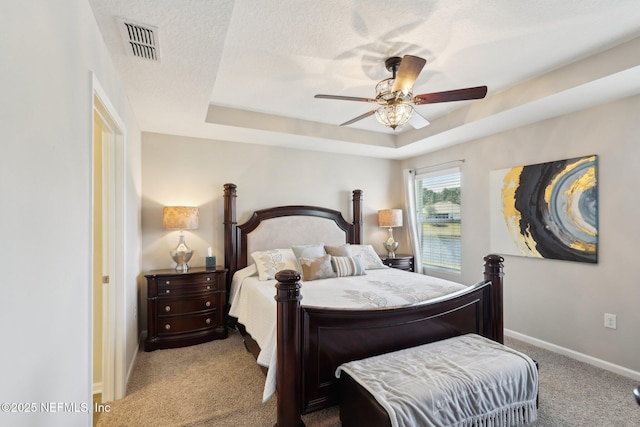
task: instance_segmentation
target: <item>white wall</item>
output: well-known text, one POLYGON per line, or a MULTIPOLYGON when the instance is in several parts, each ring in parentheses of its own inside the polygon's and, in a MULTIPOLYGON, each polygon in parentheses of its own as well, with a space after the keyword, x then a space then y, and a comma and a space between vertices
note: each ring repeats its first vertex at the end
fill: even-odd
MULTIPOLYGON (((364 242, 372 244, 378 253, 384 253, 382 243, 386 238, 386 230, 377 227, 377 210, 387 208, 402 207, 403 196, 401 182, 395 178, 400 175, 399 161, 387 160, 255 145, 144 133, 142 147, 142 271, 176 267, 168 253, 177 245, 179 231, 162 230, 162 207, 169 205, 199 206, 200 210, 200 226, 198 230, 185 231, 186 244, 196 251, 189 266, 203 266, 207 249, 210 245, 219 265, 224 263, 223 230, 223 184, 231 183, 237 184, 237 207, 239 224, 246 221, 254 210, 281 205, 313 205, 327 207, 341 211, 347 220, 351 220, 352 189, 363 189, 364 242)), ((141 310, 145 310, 146 286, 141 276, 141 310)), ((144 317, 140 328, 147 329, 144 317)), ((407 250, 406 242, 400 244, 407 250)))
POLYGON ((0 158, 0 221, 2 276, 0 290, 0 322, 3 326, 0 362, 0 402, 33 403, 57 402, 74 405, 81 410, 61 413, 20 413, 1 413, 1 425, 87 426, 91 421, 91 413, 82 411, 81 404, 91 404, 92 383, 91 356, 91 310, 92 70, 127 127, 125 178, 126 217, 120 219, 127 235, 125 277, 127 281, 125 314, 127 363, 131 361, 137 333, 133 317, 139 260, 140 134, 97 28, 93 14, 86 0, 67 0, 64 5, 46 0, 3 2, 0 8, 0 52, 3 58, 0 70, 0 128, 2 132, 2 154, 0 158))
POLYGON ((511 256, 505 256, 505 327, 518 333, 640 373, 640 340, 637 327, 640 323, 640 284, 637 271, 640 201, 636 196, 635 186, 640 182, 640 121, 640 97, 637 96, 530 125, 405 161, 403 168, 414 168, 464 158, 462 195, 463 199, 463 280, 472 281, 482 269, 482 256, 489 252, 489 175, 492 170, 594 154, 599 156, 599 260, 597 265, 511 256), (604 312, 617 314, 618 330, 605 329, 602 324, 604 312))

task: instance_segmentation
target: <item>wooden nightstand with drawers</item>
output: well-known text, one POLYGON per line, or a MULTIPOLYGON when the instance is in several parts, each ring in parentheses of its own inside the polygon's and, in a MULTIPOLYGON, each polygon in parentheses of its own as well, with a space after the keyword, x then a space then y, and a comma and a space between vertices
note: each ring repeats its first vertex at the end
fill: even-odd
POLYGON ((147 282, 147 305, 148 333, 145 342, 145 351, 187 346, 228 337, 224 319, 224 311, 226 300, 226 270, 218 269, 192 268, 186 272, 171 270, 154 270, 145 275, 147 282))
POLYGON ((381 256, 381 259, 384 265, 386 265, 390 267, 408 271, 413 271, 414 267, 414 257, 411 255, 397 255, 393 258, 385 256, 381 256))

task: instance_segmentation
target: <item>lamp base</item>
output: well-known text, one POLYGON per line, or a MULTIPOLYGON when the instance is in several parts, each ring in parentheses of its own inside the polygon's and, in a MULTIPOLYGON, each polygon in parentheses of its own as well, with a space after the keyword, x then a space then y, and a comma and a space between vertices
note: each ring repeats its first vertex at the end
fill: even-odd
POLYGON ((395 252, 397 249, 399 245, 399 243, 395 241, 384 241, 383 245, 385 249, 388 253, 388 257, 391 258, 395 258, 396 256, 395 252))
POLYGON ((189 268, 187 263, 189 262, 193 255, 194 251, 192 250, 188 250, 186 251, 182 250, 180 251, 170 251, 170 255, 176 264, 176 271, 182 271, 186 272, 189 268))
POLYGON ((185 243, 184 234, 181 232, 179 243, 173 251, 169 251, 172 258, 177 265, 175 269, 177 271, 181 271, 186 272, 189 268, 187 263, 189 262, 193 255, 194 251, 188 248, 185 243))

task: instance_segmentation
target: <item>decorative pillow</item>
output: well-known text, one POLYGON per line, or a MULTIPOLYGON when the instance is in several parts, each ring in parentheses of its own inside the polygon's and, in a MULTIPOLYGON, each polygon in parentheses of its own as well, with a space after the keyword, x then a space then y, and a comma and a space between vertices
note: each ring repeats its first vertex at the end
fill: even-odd
POLYGON ((332 278, 337 276, 332 267, 330 255, 325 255, 320 257, 311 259, 307 258, 299 258, 298 260, 301 265, 303 277, 305 281, 310 281, 319 279, 332 278))
POLYGON ((363 268, 366 270, 373 269, 384 269, 388 267, 383 264, 380 258, 371 245, 349 245, 348 248, 350 256, 359 256, 361 260, 363 268))
POLYGON ((333 269, 338 277, 353 276, 364 275, 366 274, 363 268, 359 257, 343 257, 331 256, 331 262, 333 269))
POLYGON ((292 246, 292 250, 295 256, 296 260, 297 270, 302 276, 304 281, 304 271, 300 262, 300 258, 313 259, 321 257, 326 255, 324 244, 314 244, 310 245, 296 245, 292 246))
POLYGON ((326 253, 331 255, 334 256, 349 256, 349 244, 344 244, 340 246, 329 246, 325 245, 325 249, 326 253))
POLYGON ((258 276, 259 280, 268 280, 275 279, 275 274, 280 271, 288 269, 298 271, 295 255, 291 249, 275 249, 271 250, 253 252, 251 256, 255 263, 258 271, 258 276))

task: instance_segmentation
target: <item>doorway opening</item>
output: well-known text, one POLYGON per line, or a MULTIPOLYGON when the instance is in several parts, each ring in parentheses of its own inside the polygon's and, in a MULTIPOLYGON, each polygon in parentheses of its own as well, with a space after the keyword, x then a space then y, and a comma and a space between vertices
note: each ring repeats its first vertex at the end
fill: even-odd
POLYGON ((124 397, 126 385, 124 333, 124 282, 123 278, 124 258, 124 235, 123 231, 124 205, 123 199, 124 127, 94 75, 93 82, 93 184, 92 239, 93 243, 92 300, 92 357, 93 401, 99 403, 115 400, 124 397))

